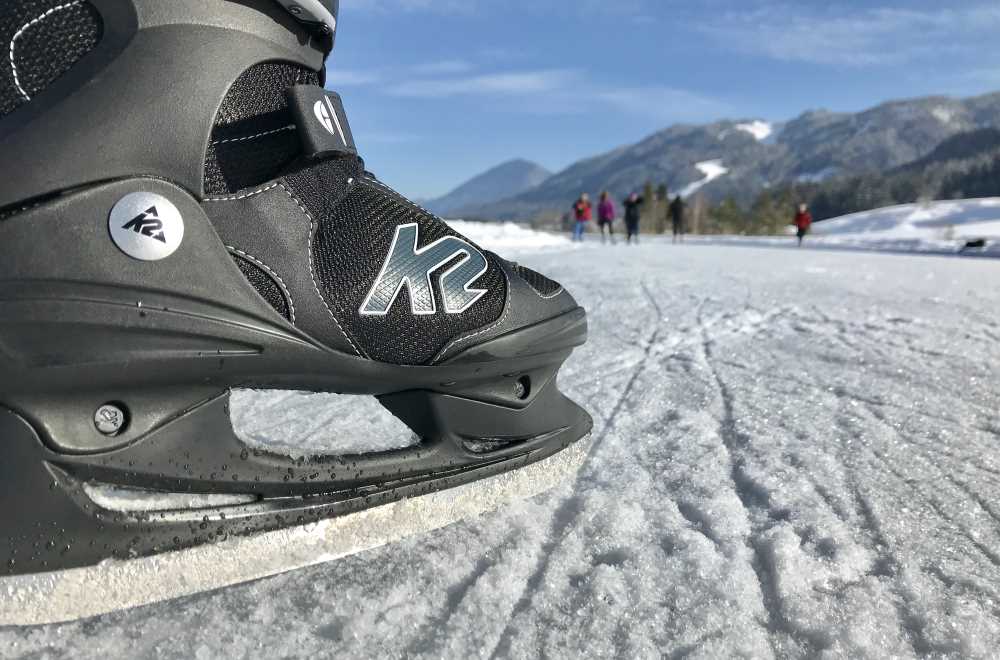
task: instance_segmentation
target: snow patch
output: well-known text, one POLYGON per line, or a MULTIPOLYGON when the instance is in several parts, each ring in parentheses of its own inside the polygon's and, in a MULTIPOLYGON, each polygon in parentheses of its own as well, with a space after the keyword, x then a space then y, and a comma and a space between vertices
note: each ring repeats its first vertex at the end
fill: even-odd
POLYGON ((943 201, 900 205, 856 213, 814 224, 814 234, 825 236, 873 235, 877 234, 882 238, 917 238, 924 239, 945 238, 944 233, 950 233, 952 238, 1000 238, 1000 197, 965 200, 943 201))
POLYGON ((950 124, 953 120, 955 115, 954 111, 943 106, 938 106, 931 109, 931 114, 943 124, 950 124))
POLYGON ((571 247, 572 243, 567 236, 553 233, 539 231, 523 225, 511 222, 498 223, 457 220, 447 220, 448 225, 482 247, 495 251, 512 250, 533 250, 571 247))
POLYGON ((695 167, 704 175, 703 179, 691 183, 679 190, 678 193, 681 197, 688 197, 709 183, 728 173, 729 169, 723 166, 721 158, 716 160, 703 161, 695 164, 695 167))
POLYGON ((83 483, 83 490, 94 503, 105 510, 121 512, 151 512, 162 511, 207 509, 231 506, 253 502, 258 498, 251 495, 202 494, 190 493, 171 493, 142 489, 124 488, 112 485, 96 483, 83 483))
POLYGON ((751 122, 738 124, 734 127, 738 130, 746 132, 750 134, 759 141, 764 141, 773 134, 773 125, 767 122, 760 120, 755 120, 751 122))
POLYGON ((970 249, 975 254, 1000 254, 1000 198, 985 198, 900 205, 853 214, 816 223, 812 233, 825 244, 897 251, 932 252, 953 252, 964 250, 970 241, 982 240, 986 245, 970 249))

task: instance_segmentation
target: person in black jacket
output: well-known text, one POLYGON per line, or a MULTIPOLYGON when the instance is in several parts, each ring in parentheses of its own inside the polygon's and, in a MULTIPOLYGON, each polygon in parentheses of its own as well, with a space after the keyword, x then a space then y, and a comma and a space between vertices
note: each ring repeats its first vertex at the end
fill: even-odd
POLYGON ((638 244, 639 229, 640 223, 640 209, 644 201, 643 197, 633 192, 623 202, 625 213, 624 219, 626 227, 627 237, 626 242, 631 243, 634 237, 636 244, 638 244))
POLYGON ((685 204, 680 195, 677 195, 671 203, 669 209, 673 234, 673 243, 678 242, 678 238, 682 243, 685 231, 684 218, 685 204))

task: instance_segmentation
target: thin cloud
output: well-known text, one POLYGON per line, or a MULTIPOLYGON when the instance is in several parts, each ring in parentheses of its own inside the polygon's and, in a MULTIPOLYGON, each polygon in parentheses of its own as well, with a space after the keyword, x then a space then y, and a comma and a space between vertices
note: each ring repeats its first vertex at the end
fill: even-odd
POLYGON ((958 9, 919 10, 886 8, 855 10, 845 13, 839 8, 811 11, 799 5, 775 4, 744 11, 724 12, 713 22, 701 25, 699 29, 725 47, 781 61, 857 67, 887 66, 940 57, 944 53, 970 52, 992 42, 1000 24, 1000 8, 985 5, 958 9))
POLYGON ((388 144, 402 144, 422 141, 426 138, 421 135, 410 133, 401 133, 372 131, 370 132, 366 131, 363 136, 364 141, 369 143, 388 144))
POLYGON ((378 74, 374 72, 345 70, 336 68, 331 68, 327 70, 327 87, 332 89, 345 87, 373 85, 382 82, 382 77, 378 74))
POLYGON ((618 88, 597 92, 594 97, 604 104, 623 113, 647 117, 664 122, 691 121, 708 121, 733 113, 733 108, 722 102, 690 91, 664 86, 653 85, 618 88))
POLYGON ((451 75, 467 73, 473 70, 474 66, 470 62, 459 59, 450 59, 420 64, 413 67, 413 71, 420 75, 428 76, 451 75))
POLYGON ((341 12, 362 11, 387 13, 396 11, 411 12, 431 12, 439 14, 470 14, 476 12, 478 8, 476 2, 459 0, 341 0, 341 12))
POLYGON ((989 68, 972 69, 967 71, 961 72, 959 77, 963 80, 977 83, 986 84, 991 86, 1000 87, 1000 67, 991 67, 989 68))
POLYGON ((461 97, 490 99, 492 111, 546 115, 577 115, 591 113, 613 113, 650 118, 663 122, 690 121, 705 121, 723 116, 734 110, 727 104, 694 92, 662 85, 609 86, 590 79, 583 71, 569 69, 537 70, 504 72, 458 77, 427 77, 402 81, 382 88, 384 93, 394 96, 432 100, 461 97), (494 103, 493 99, 502 99, 510 102, 494 103))
POLYGON ((467 15, 517 11, 527 14, 555 14, 561 16, 571 15, 590 19, 597 17, 619 19, 631 17, 651 16, 665 9, 671 10, 686 5, 678 0, 667 2, 663 0, 578 0, 569 3, 564 0, 510 0, 502 3, 483 0, 341 0, 341 10, 350 12, 359 11, 384 13, 393 12, 419 12, 445 15, 454 14, 467 15))
POLYGON ((463 96, 528 95, 555 91, 564 88, 578 78, 578 74, 571 70, 554 69, 531 71, 498 73, 452 78, 429 78, 408 80, 386 90, 390 95, 414 98, 440 98, 463 96))

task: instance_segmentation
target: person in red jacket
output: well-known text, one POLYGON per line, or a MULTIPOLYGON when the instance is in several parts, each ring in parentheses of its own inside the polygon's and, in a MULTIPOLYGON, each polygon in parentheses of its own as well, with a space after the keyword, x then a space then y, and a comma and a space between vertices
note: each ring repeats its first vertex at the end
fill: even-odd
POLYGON ((799 206, 793 222, 797 229, 798 245, 801 247, 804 238, 809 231, 813 220, 806 204, 799 204, 799 206))
POLYGON ((575 219, 573 234, 573 241, 582 241, 584 232, 586 228, 586 224, 592 220, 592 206, 587 193, 582 193, 579 199, 574 203, 573 208, 575 219))

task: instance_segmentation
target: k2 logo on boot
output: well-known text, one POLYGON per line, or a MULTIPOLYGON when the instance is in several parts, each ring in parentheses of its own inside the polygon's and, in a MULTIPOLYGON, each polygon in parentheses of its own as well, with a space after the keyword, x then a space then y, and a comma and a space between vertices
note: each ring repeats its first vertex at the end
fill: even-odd
POLYGON ((135 192, 125 196, 115 204, 110 213, 108 224, 110 234, 113 241, 120 250, 129 256, 144 261, 155 261, 163 259, 174 253, 181 244, 184 234, 184 222, 176 206, 163 196, 145 192, 135 192))
POLYGON ((342 101, 338 94, 313 85, 297 85, 286 90, 286 97, 294 118, 297 131, 305 154, 311 156, 333 153, 357 154, 357 150, 342 101))
POLYGON ((431 315, 437 312, 437 303, 431 276, 449 264, 453 264, 439 277, 443 308, 446 314, 458 314, 465 311, 488 292, 484 289, 473 289, 473 284, 488 270, 488 261, 482 253, 468 242, 453 236, 444 237, 418 250, 419 228, 415 222, 398 226, 387 257, 377 278, 360 310, 361 315, 386 315, 405 286, 407 288, 413 315, 431 315))
POLYGON ((162 220, 159 219, 157 208, 153 206, 131 220, 130 222, 123 226, 123 229, 130 229, 166 244, 162 220))
POLYGON ((318 101, 314 104, 314 113, 321 124, 331 135, 338 136, 343 144, 347 146, 347 139, 335 108, 331 102, 328 96, 322 100, 318 101))

